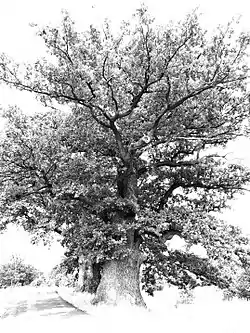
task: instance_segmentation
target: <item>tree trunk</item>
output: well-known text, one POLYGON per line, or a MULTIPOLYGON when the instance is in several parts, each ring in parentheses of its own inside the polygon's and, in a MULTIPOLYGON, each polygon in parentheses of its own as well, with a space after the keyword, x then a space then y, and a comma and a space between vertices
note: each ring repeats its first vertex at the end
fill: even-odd
POLYGON ((136 170, 134 167, 132 157, 118 170, 117 179, 117 192, 119 199, 125 199, 123 209, 121 212, 120 208, 113 212, 112 217, 112 223, 122 225, 131 226, 131 228, 127 228, 127 243, 124 252, 125 258, 110 260, 105 262, 102 268, 101 279, 100 283, 97 288, 95 296, 92 302, 94 304, 103 304, 118 305, 126 303, 130 305, 135 305, 145 307, 147 307, 142 297, 140 289, 140 267, 145 257, 140 251, 139 249, 141 238, 133 228, 133 223, 137 213, 137 181, 136 170))
POLYGON ((80 255, 78 261, 78 272, 77 289, 80 290, 81 290, 82 286, 84 282, 85 270, 85 265, 84 256, 82 255, 80 255))
POLYGON ((82 255, 79 258, 79 265, 78 280, 77 285, 78 285, 77 289, 82 292, 95 293, 100 282, 101 277, 100 268, 100 264, 91 261, 87 259, 82 255))
POLYGON ((146 307, 146 305, 142 297, 140 289, 140 267, 144 257, 138 250, 133 250, 128 258, 120 260, 112 260, 105 263, 102 270, 101 280, 99 285, 97 289, 95 297, 92 302, 94 304, 104 304, 117 305, 127 303, 131 305, 135 305, 139 306, 146 307))

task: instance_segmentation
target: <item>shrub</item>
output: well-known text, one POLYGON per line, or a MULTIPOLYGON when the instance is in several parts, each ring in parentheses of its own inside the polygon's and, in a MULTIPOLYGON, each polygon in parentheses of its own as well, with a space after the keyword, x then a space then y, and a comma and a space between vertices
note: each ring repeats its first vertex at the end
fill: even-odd
POLYGON ((53 268, 49 276, 49 280, 50 284, 52 284, 56 286, 69 287, 75 287, 76 285, 76 278, 74 273, 67 273, 67 270, 65 266, 61 263, 53 268))
POLYGON ((17 256, 12 256, 9 262, 9 263, 0 266, 0 288, 5 288, 11 286, 21 286, 28 285, 42 274, 40 273, 36 268, 31 265, 27 264, 25 264, 21 258, 17 256))

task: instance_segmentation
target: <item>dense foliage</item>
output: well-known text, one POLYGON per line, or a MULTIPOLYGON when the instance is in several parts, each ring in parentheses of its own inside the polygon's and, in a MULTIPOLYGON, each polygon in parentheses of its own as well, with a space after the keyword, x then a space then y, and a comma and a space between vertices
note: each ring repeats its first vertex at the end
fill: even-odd
POLYGON ((16 256, 12 256, 9 262, 0 266, 0 288, 5 288, 11 286, 23 286, 31 284, 37 278, 42 276, 42 273, 40 272, 34 267, 32 265, 26 264, 24 262, 21 258, 16 256))
POLYGON ((76 274, 73 274, 77 272, 76 271, 75 269, 74 273, 68 273, 68 269, 65 265, 64 262, 61 262, 61 263, 57 265, 53 268, 49 274, 48 279, 50 285, 60 286, 67 287, 76 287, 76 274))
POLYGON ((26 67, 13 63, 5 54, 0 57, 0 79, 6 84, 35 93, 45 106, 55 106, 54 101, 68 106, 66 112, 49 111, 42 114, 27 116, 14 107, 4 112, 8 125, 1 143, 1 199, 2 227, 12 221, 22 224, 26 230, 37 232, 44 238, 50 230, 60 233, 71 257, 76 258, 82 253, 90 262, 104 264, 115 259, 122 262, 126 257, 138 260, 138 268, 144 260, 144 284, 147 291, 152 292, 156 280, 161 278, 178 285, 215 284, 228 289, 237 278, 239 269, 243 269, 244 258, 238 254, 247 251, 248 240, 242 236, 239 230, 216 219, 211 213, 221 210, 235 194, 243 191, 250 179, 250 171, 217 153, 215 149, 225 147, 228 142, 243 134, 245 122, 249 116, 249 94, 247 90, 248 67, 246 59, 250 38, 246 33, 235 36, 232 22, 225 28, 219 27, 216 34, 209 36, 201 27, 195 13, 179 24, 158 27, 145 8, 140 8, 130 23, 123 23, 119 32, 114 35, 107 21, 102 30, 92 27, 84 33, 77 33, 69 17, 66 13, 59 28, 44 27, 38 32, 48 50, 49 57, 26 67), (200 244, 207 250, 208 258, 204 260, 183 252, 168 251, 165 242, 175 235, 183 237, 189 245, 200 244))

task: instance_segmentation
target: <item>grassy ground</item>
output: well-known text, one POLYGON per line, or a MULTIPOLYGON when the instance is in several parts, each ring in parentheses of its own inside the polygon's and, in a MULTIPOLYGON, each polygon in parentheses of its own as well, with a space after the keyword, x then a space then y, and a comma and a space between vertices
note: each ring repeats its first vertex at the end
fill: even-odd
POLYGON ((131 332, 153 332, 151 331, 177 333, 188 332, 196 333, 200 332, 227 333, 246 333, 250 331, 250 326, 248 317, 250 309, 250 302, 240 300, 224 301, 221 293, 212 288, 200 288, 195 291, 192 304, 185 304, 181 303, 181 297, 179 292, 174 288, 165 288, 164 291, 155 293, 154 298, 143 294, 145 300, 148 306, 148 310, 137 309, 125 307, 111 308, 103 306, 99 307, 92 307, 89 305, 90 295, 78 293, 66 288, 58 290, 60 295, 79 308, 89 311, 96 322, 102 323, 101 327, 109 327, 110 331, 116 332, 118 328, 117 325, 121 325, 119 331, 126 332, 129 327, 131 332))
MULTIPOLYGON (((210 288, 197 290, 193 304, 180 304, 180 296, 176 289, 167 287, 164 291, 156 293, 154 298, 144 295, 144 297, 148 305, 149 310, 136 309, 124 306, 117 308, 112 308, 103 306, 95 307, 90 307, 90 295, 75 293, 72 289, 66 288, 59 288, 59 293, 63 298, 84 310, 88 310, 91 315, 68 319, 50 318, 41 319, 34 315, 34 318, 30 317, 28 321, 25 316, 12 317, 12 321, 8 319, 0 321, 0 332, 16 332, 18 327, 18 332, 43 332, 47 330, 48 333, 57 330, 64 332, 74 331, 81 332, 101 332, 105 333, 120 332, 149 332, 194 333, 198 332, 207 333, 248 333, 250 330, 248 317, 250 308, 250 303, 245 301, 238 300, 228 301, 222 301, 221 294, 210 288), (2 329, 1 324, 5 324, 2 329)), ((21 288, 8 289, 0 291, 0 313, 11 307, 16 301, 20 302, 25 299, 32 304, 35 296, 34 289, 25 287, 21 288)), ((41 292, 47 292, 44 288, 41 292)))

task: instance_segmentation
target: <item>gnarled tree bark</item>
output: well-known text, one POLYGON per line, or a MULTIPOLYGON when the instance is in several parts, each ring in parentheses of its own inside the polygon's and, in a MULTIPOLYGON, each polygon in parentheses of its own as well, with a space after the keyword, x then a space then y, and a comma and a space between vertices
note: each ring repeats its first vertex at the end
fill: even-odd
MULTIPOLYGON (((93 304, 98 304, 102 303, 116 305, 123 303, 127 303, 138 306, 147 307, 142 297, 140 289, 140 267, 145 257, 139 248, 140 244, 140 238, 132 227, 127 230, 127 242, 125 250, 125 256, 118 259, 109 260, 103 265, 100 283, 96 291, 96 294, 93 300, 93 304)), ((118 197, 124 199, 131 204, 129 211, 124 212, 118 211, 113 216, 114 223, 121 222, 128 226, 133 225, 133 220, 136 216, 137 204, 137 182, 136 171, 133 167, 132 161, 128 161, 130 162, 118 171, 117 183, 118 197)))
POLYGON ((128 258, 119 260, 112 260, 105 263, 102 271, 102 275, 100 283, 97 289, 96 294, 92 302, 94 304, 106 304, 117 305, 123 303, 127 303, 138 306, 147 307, 142 297, 140 289, 140 267, 144 257, 138 250, 133 250, 128 258))

